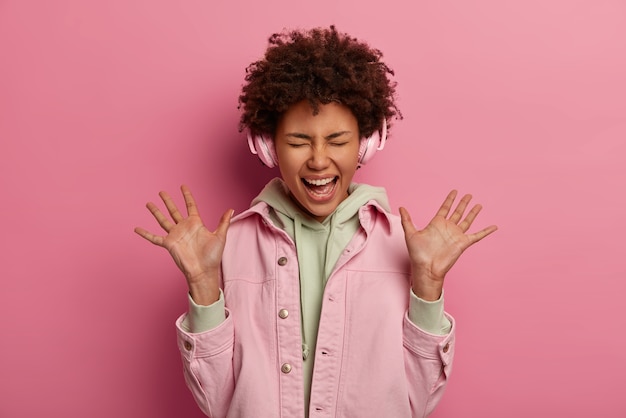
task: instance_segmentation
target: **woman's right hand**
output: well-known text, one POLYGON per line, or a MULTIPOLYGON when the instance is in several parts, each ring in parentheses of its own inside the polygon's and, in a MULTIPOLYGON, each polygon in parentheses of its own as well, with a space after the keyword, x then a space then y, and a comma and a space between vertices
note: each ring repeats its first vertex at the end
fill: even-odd
POLYGON ((159 224, 167 234, 163 236, 155 235, 140 227, 135 228, 135 232, 145 239, 156 245, 166 248, 186 278, 191 296, 196 303, 202 305, 209 305, 219 299, 219 270, 226 239, 227 232, 233 213, 231 208, 223 214, 216 230, 212 232, 207 229, 199 215, 196 203, 189 188, 183 185, 181 189, 187 208, 187 218, 182 215, 170 196, 165 192, 159 193, 171 217, 171 220, 162 213, 154 203, 150 202, 146 205, 159 224))

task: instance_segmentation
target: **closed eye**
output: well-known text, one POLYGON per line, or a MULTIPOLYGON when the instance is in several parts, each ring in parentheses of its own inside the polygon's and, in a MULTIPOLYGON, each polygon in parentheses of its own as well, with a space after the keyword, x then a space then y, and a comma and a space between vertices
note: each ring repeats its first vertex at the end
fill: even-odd
POLYGON ((309 145, 308 143, 296 143, 288 142, 288 145, 293 148, 298 148, 303 147, 309 145))

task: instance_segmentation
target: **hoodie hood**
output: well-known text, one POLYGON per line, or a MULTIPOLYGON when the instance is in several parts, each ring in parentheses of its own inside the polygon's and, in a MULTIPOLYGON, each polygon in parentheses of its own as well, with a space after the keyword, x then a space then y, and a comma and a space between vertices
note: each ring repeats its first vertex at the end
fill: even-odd
POLYGON ((385 210, 390 213, 390 205, 384 188, 354 183, 349 186, 348 190, 349 196, 339 204, 335 211, 321 223, 305 214, 299 206, 293 201, 285 184, 280 178, 275 178, 270 181, 256 198, 252 201, 251 206, 260 202, 265 202, 274 210, 271 217, 275 224, 283 229, 294 239, 293 221, 297 219, 304 226, 313 230, 325 229, 330 225, 336 227, 343 224, 353 218, 361 207, 373 199, 385 210))

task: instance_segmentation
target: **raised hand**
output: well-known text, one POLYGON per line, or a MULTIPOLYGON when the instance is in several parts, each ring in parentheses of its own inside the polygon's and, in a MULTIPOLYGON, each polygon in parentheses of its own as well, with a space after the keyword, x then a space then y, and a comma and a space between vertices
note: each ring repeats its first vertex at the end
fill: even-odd
POLYGON ((155 204, 150 202, 146 205, 159 224, 167 234, 163 236, 155 235, 140 227, 135 228, 135 232, 150 242, 168 250, 178 267, 185 275, 191 295, 195 302, 202 305, 208 305, 219 299, 219 270, 226 239, 227 232, 233 212, 230 209, 223 214, 216 230, 212 232, 207 229, 199 215, 196 203, 189 188, 183 185, 181 189, 187 209, 187 218, 182 215, 170 196, 165 192, 159 193, 169 213, 171 220, 163 214, 155 204))
POLYGON ((474 205, 464 218, 465 211, 472 197, 469 193, 463 197, 450 215, 457 193, 454 189, 448 195, 436 214, 427 226, 421 230, 416 229, 406 208, 400 208, 401 219, 412 267, 412 285, 414 293, 425 300, 437 300, 440 296, 446 274, 465 250, 488 235, 497 230, 496 226, 492 225, 472 234, 467 233, 474 220, 482 209, 482 205, 474 205))

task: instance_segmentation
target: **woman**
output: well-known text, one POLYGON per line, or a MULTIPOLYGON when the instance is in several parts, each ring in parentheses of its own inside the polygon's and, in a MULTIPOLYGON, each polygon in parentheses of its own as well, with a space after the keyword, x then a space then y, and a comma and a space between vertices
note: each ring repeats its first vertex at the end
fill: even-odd
POLYGON ((170 216, 166 216, 151 202, 147 206, 167 235, 159 236, 137 227, 136 232, 149 241, 168 250, 187 279, 190 310, 176 322, 186 381, 201 409, 210 417, 424 417, 433 410, 441 397, 451 369, 454 347, 454 319, 443 312, 443 286, 445 275, 465 249, 496 230, 494 225, 471 234, 467 232, 481 208, 478 204, 465 213, 472 196, 466 194, 453 209, 456 193, 452 190, 431 222, 423 230, 416 230, 406 209, 400 208, 400 217, 392 214, 383 188, 352 183, 354 172, 385 144, 388 120, 399 114, 395 104, 395 84, 388 77, 394 73, 381 61, 382 53, 364 43, 332 28, 274 34, 264 58, 250 65, 240 99, 242 110, 241 127, 247 130, 251 148, 267 166, 278 165, 281 177, 270 182, 253 201, 249 209, 233 218, 233 210, 226 211, 213 233, 204 226, 189 188, 181 187, 188 213, 183 216, 167 193, 160 194, 170 216))

